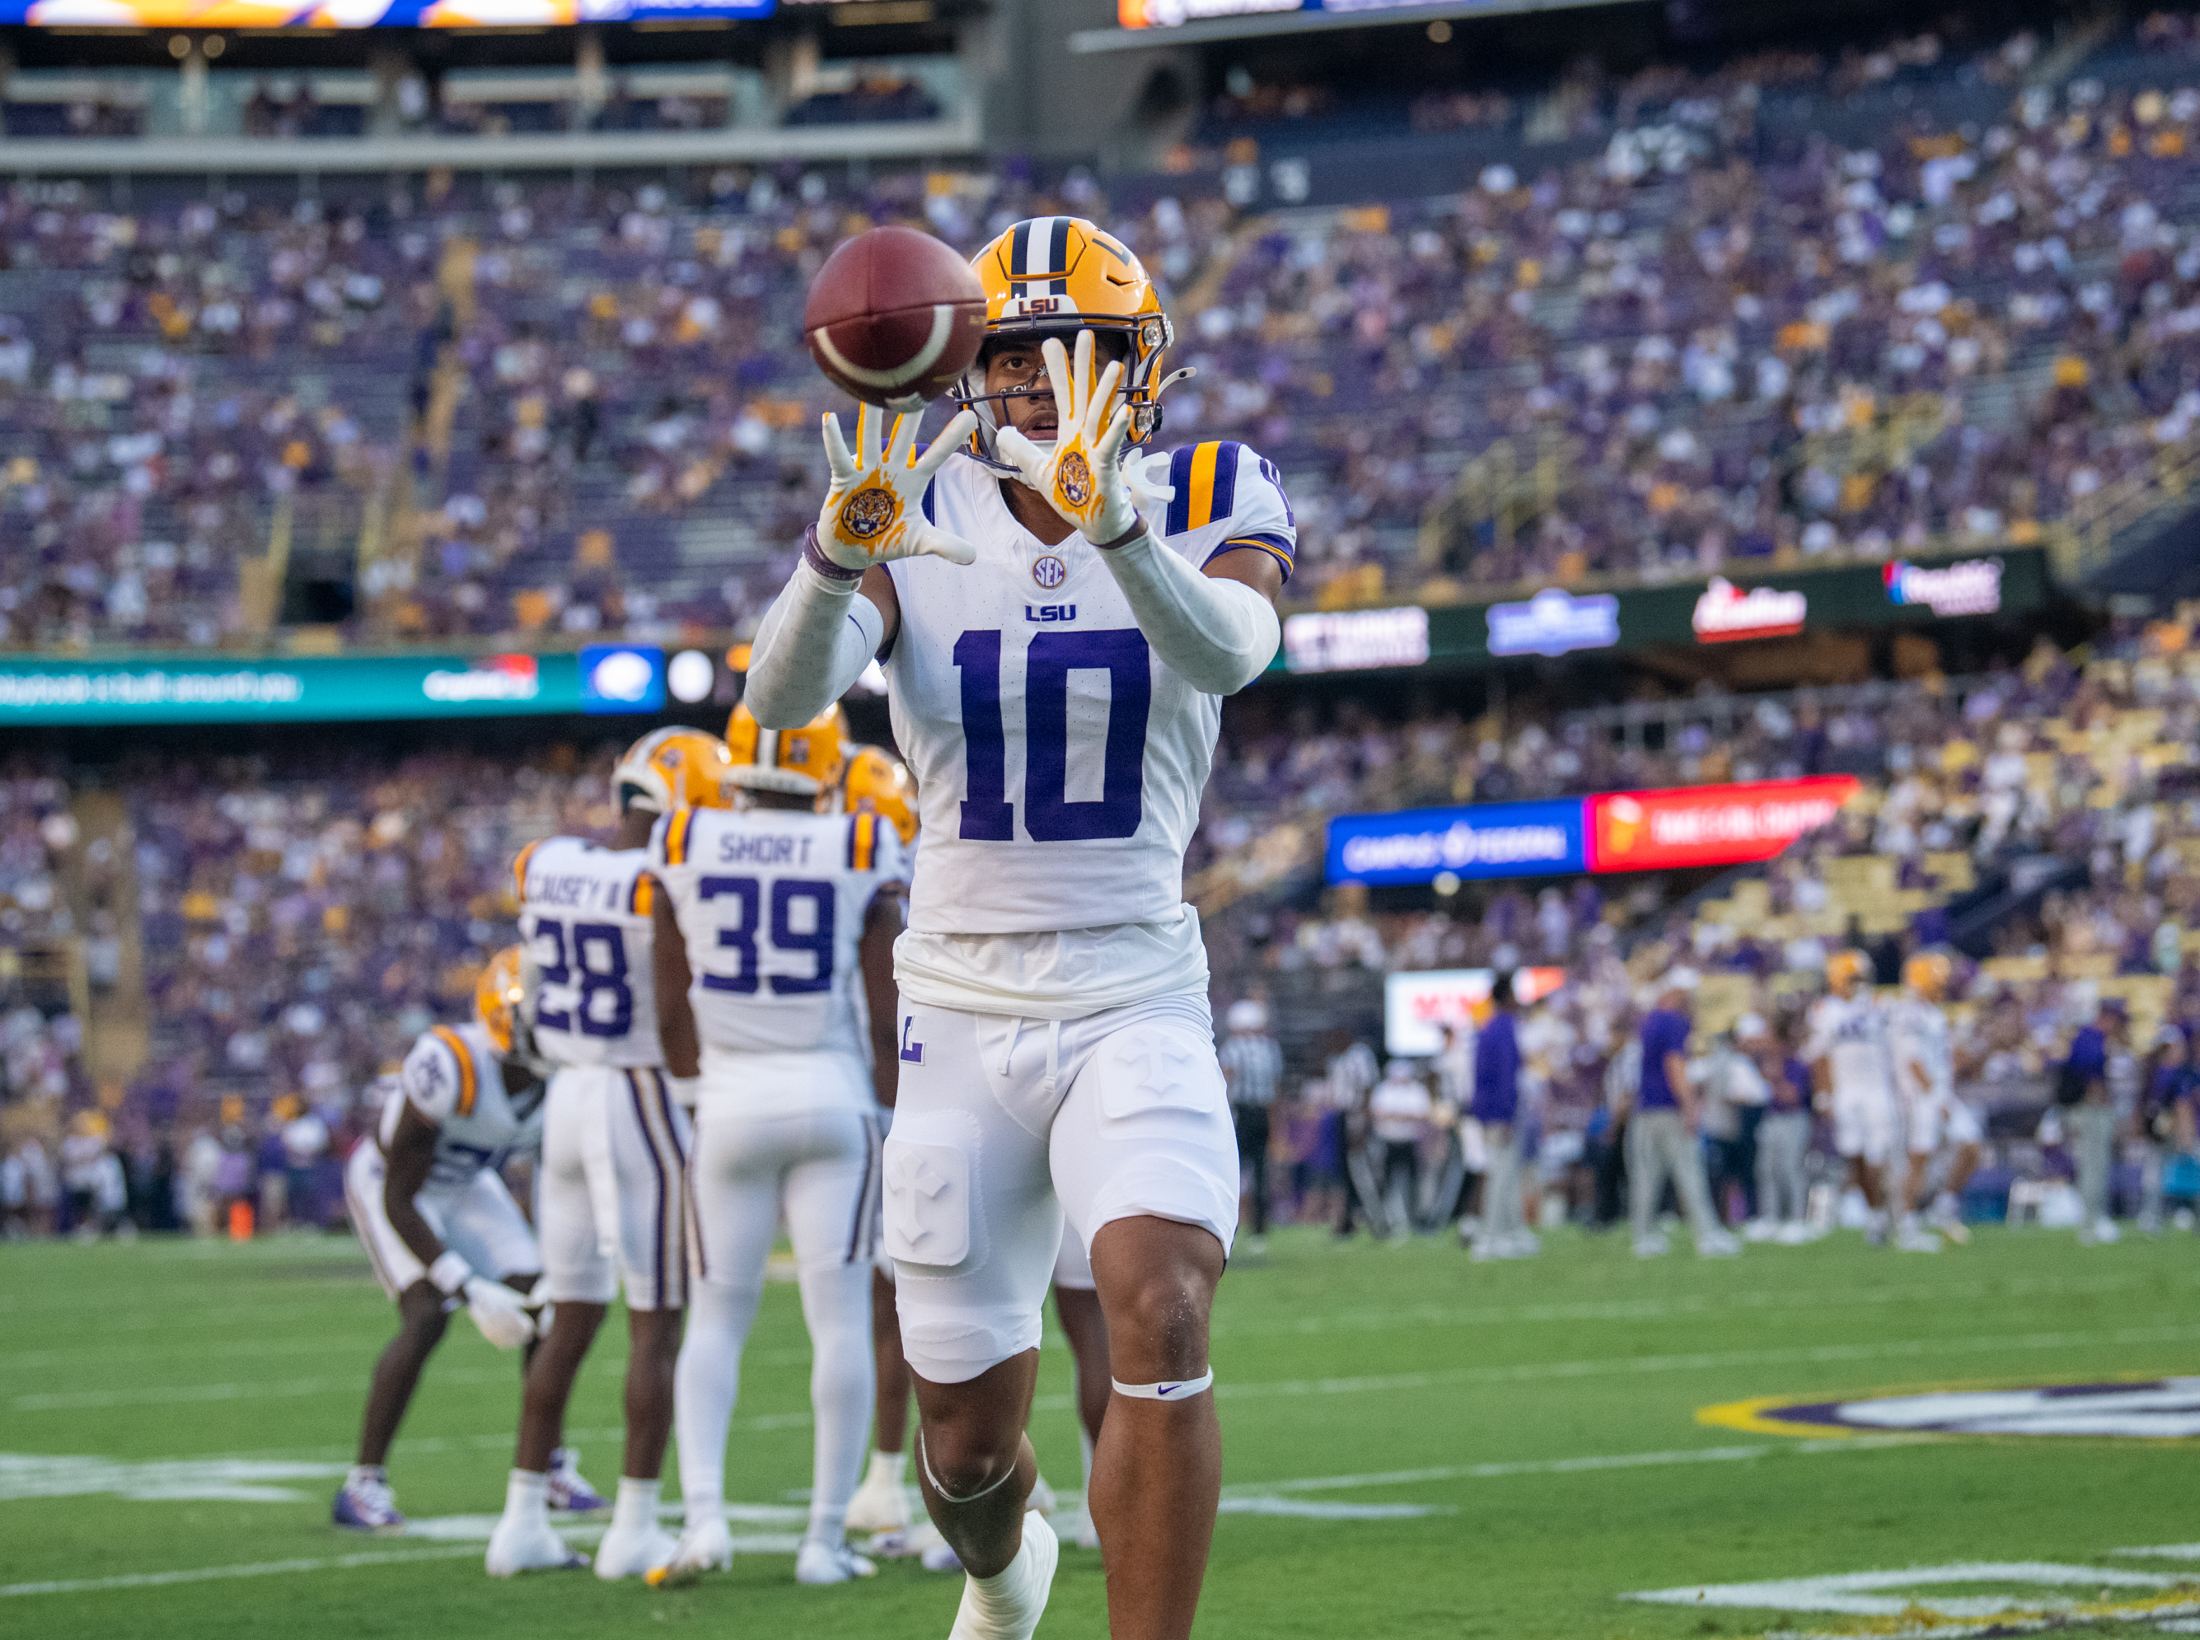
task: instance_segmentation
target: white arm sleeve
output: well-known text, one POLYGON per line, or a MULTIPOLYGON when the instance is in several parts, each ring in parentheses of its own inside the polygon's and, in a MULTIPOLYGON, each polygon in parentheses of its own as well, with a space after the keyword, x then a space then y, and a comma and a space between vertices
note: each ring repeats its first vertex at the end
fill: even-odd
POLYGON ((1257 678, 1273 659, 1281 641, 1281 620, 1270 601, 1243 582, 1209 577, 1160 543, 1149 530, 1128 544, 1099 552, 1129 602, 1139 627, 1153 649, 1169 667, 1205 694, 1232 695, 1257 678))
POLYGON ((854 590, 856 582, 834 585, 805 561, 798 564, 786 588, 768 611, 753 643, 744 701, 762 726, 772 729, 795 729, 813 720, 848 691, 875 656, 884 639, 884 619, 877 606, 854 590))

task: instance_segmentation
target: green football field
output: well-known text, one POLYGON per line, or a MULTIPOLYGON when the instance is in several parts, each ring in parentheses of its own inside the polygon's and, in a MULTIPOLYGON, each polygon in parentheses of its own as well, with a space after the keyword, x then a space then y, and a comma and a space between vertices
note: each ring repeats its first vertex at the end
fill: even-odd
MULTIPOLYGON (((1584 1637, 1980 1631, 1994 1611, 2066 1606, 2112 1635, 2199 1631, 2200 1497, 2193 1445, 2129 1435, 1789 1435, 1745 1416, 1707 1423, 1701 1409, 1773 1396, 1827 1402, 1917 1388, 2042 1386, 2170 1377, 2200 1368, 2200 1248, 2189 1235, 2083 1250, 2066 1234, 1988 1232, 1935 1258, 1868 1250, 1853 1236, 1721 1262, 1634 1262, 1623 1240, 1559 1233, 1538 1262, 1473 1266, 1448 1242, 1394 1248, 1293 1231, 1224 1280, 1214 1344, 1227 1451, 1227 1494, 1197 1632, 1207 1637, 1584 1637)), ((807 1348, 792 1287, 773 1285, 749 1353, 728 1478, 737 1536, 757 1545, 718 1580, 668 1594, 567 1573, 493 1584, 480 1569, 488 1516, 500 1507, 516 1403, 516 1369, 459 1322, 431 1367, 392 1460, 392 1479, 421 1537, 361 1540, 328 1526, 327 1501, 351 1449, 364 1379, 392 1321, 353 1243, 329 1237, 231 1245, 0 1246, 0 1636, 622 1636, 946 1636, 960 1581, 891 1562, 870 1582, 817 1591, 793 1585, 791 1542, 808 1478, 807 1348)), ((616 1476, 620 1341, 611 1326, 582 1380, 570 1424, 590 1477, 607 1492, 616 1476)), ((1079 1453, 1058 1339, 1047 1350, 1033 1435, 1050 1478, 1074 1487, 1079 1453)), ((1067 1548, 1042 1637, 1105 1634, 1100 1557, 1067 1548)), ((2175 1390, 2127 1398, 2174 1420, 2175 1390)))

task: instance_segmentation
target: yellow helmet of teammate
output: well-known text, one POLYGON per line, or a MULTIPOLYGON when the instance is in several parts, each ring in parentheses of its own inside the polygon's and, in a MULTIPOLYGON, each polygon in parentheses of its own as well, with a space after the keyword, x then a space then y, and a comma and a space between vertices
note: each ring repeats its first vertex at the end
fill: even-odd
POLYGON ((729 781, 734 761, 724 740, 705 731, 686 728, 665 728, 650 732, 627 749, 614 771, 613 780, 622 813, 631 808, 662 814, 681 807, 726 809, 735 801, 729 781))
POLYGON ((1869 974, 1869 963, 1863 953, 1848 948, 1834 952, 1827 960, 1826 973, 1829 985, 1835 993, 1844 997, 1869 974))
POLYGON ((1162 358, 1174 339, 1173 325, 1161 307, 1158 291, 1137 256, 1119 240, 1086 218, 1048 215, 1015 223, 978 253, 972 263, 987 297, 988 343, 950 398, 973 409, 979 422, 968 451, 981 462, 1012 477, 1019 471, 996 456, 993 439, 1003 423, 1001 400, 1053 392, 1038 380, 998 395, 986 393, 987 360, 995 338, 1018 334, 1037 340, 1054 333, 1068 345, 1076 329, 1096 330, 1095 370, 1106 368, 1105 337, 1118 336, 1127 347, 1121 384, 1131 414, 1125 454, 1155 438, 1162 426, 1161 393, 1174 377, 1162 377, 1162 358))
POLYGON ((1911 956, 1903 966, 1903 982, 1906 987, 1928 1000, 1937 1002, 1944 999, 1952 973, 1952 964, 1945 954, 1938 952, 1920 952, 1911 956))
POLYGON ((843 787, 846 809, 850 812, 873 811, 890 821, 905 844, 914 841, 918 826, 913 783, 904 764, 879 747, 863 746, 855 748, 849 757, 843 787))
POLYGON ((728 777, 735 786, 750 790, 819 796, 838 786, 845 763, 846 716, 837 703, 801 728, 782 731, 764 729, 745 705, 735 707, 728 724, 727 741, 733 766, 728 777))
POLYGON ((523 948, 515 943, 496 952, 481 971, 475 986, 475 1012, 477 1021, 486 1029, 499 1055, 511 1054, 514 1042, 514 1024, 524 999, 522 964, 523 948))

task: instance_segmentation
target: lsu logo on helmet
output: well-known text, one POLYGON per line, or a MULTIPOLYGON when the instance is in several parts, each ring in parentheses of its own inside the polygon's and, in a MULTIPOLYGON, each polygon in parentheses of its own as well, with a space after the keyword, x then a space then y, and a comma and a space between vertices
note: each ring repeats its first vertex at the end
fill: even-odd
POLYGON ((793 731, 764 730, 745 705, 735 707, 728 724, 727 741, 732 764, 728 779, 738 788, 818 797, 839 784, 845 763, 846 718, 837 703, 811 722, 793 731))
POLYGON ((680 807, 731 808, 733 800, 730 778, 733 760, 724 741, 704 731, 680 728, 655 730, 626 749, 614 771, 613 784, 622 806, 663 814, 680 807))

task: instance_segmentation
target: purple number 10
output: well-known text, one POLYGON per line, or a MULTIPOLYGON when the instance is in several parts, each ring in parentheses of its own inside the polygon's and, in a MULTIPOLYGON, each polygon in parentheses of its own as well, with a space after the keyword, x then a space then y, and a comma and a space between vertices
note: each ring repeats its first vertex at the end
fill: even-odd
MULTIPOLYGON (((1137 628, 1043 633, 1029 642, 1025 668, 1025 828, 1036 841, 1113 839, 1134 836, 1142 821, 1144 749, 1151 702, 1150 651, 1137 628), (1109 706, 1102 760, 1102 790, 1098 800, 1072 801, 1067 797, 1069 672, 1078 670, 1106 671, 1109 678, 1109 706)), ((996 629, 965 631, 954 645, 966 746, 966 796, 961 806, 960 837, 966 840, 1014 841, 1016 812, 1006 796, 1006 739, 1002 710, 1002 633, 996 629)))

